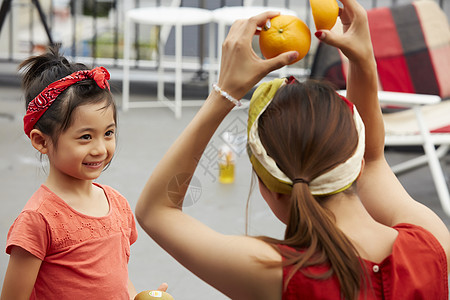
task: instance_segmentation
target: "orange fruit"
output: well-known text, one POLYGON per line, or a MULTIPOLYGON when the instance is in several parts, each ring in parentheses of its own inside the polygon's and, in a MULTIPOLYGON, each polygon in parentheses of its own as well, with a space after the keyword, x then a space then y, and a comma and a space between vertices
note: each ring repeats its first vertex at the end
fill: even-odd
POLYGON ((315 25, 317 30, 321 30, 323 29, 327 30, 331 30, 335 24, 339 13, 339 8, 338 4, 336 0, 310 0, 310 4, 315 25))
POLYGON ((297 51, 299 54, 298 58, 292 64, 306 56, 310 48, 311 42, 311 34, 307 25, 297 17, 289 15, 279 15, 268 21, 260 33, 259 42, 261 53, 267 59, 272 58, 282 53, 289 51, 297 51))

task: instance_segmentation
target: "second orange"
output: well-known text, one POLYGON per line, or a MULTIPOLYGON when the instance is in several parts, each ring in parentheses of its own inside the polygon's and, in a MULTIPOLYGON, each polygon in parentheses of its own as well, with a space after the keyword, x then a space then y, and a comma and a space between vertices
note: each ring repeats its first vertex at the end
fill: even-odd
POLYGON ((335 24, 339 13, 339 8, 338 4, 336 0, 310 0, 310 3, 313 17, 315 24, 317 30, 322 30, 324 29, 331 30, 335 24))

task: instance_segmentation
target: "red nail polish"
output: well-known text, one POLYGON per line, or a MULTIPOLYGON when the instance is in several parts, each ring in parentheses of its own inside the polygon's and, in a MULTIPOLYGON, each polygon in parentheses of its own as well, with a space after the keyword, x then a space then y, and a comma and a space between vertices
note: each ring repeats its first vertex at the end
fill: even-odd
POLYGON ((317 31, 316 33, 315 31, 315 36, 320 39, 321 35, 322 37, 322 32, 321 31, 317 31))

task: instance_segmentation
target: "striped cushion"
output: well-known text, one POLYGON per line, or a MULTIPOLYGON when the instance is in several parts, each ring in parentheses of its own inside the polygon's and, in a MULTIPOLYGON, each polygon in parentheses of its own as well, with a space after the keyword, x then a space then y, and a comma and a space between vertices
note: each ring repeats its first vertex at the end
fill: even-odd
MULTIPOLYGON (((450 33, 448 21, 444 13, 434 1, 417 1, 411 4, 398 6, 389 8, 385 7, 368 10, 369 23, 379 76, 380 89, 388 91, 430 94, 439 95, 442 99, 450 98, 450 33)), ((345 89, 346 69, 345 59, 336 48, 320 43, 317 50, 315 60, 311 72, 311 78, 325 78, 332 82, 340 89, 345 89)))

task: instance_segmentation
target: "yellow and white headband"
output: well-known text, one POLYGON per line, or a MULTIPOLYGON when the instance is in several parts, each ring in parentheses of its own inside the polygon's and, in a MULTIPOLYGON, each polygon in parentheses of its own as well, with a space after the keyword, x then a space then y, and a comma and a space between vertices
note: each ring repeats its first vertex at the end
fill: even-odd
MULTIPOLYGON (((278 89, 287 84, 288 78, 277 79, 261 84, 255 91, 250 102, 248 124, 248 145, 247 150, 253 167, 258 176, 269 189, 274 192, 286 194, 290 193, 292 189, 293 181, 286 176, 278 167, 276 163, 267 153, 261 142, 258 132, 258 120, 271 102, 278 89)), ((310 191, 313 195, 320 196, 331 195, 342 191, 350 187, 357 178, 360 173, 362 167, 361 163, 364 155, 365 147, 365 133, 364 124, 355 106, 345 98, 340 96, 349 106, 353 113, 353 117, 359 138, 357 147, 353 155, 343 163, 329 171, 315 178, 308 183, 310 191)))

